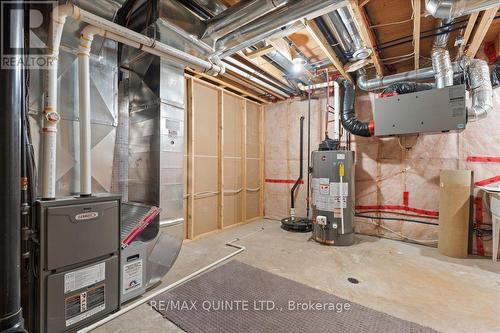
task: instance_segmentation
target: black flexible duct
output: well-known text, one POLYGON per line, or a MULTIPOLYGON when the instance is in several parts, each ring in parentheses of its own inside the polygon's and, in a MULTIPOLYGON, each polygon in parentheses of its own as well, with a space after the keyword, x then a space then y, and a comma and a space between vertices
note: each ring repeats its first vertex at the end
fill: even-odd
POLYGON ((341 115, 341 119, 343 127, 349 132, 354 135, 365 137, 371 137, 370 124, 369 122, 363 122, 357 119, 354 106, 355 100, 355 89, 354 85, 347 80, 341 78, 337 80, 340 87, 340 104, 343 105, 341 115))
POLYGON ((291 190, 291 208, 295 208, 294 192, 296 190, 303 178, 303 138, 304 120, 304 116, 301 116, 300 121, 300 159, 299 163, 300 167, 299 177, 298 178, 294 184, 291 190))
POLYGON ((399 83, 395 83, 391 85, 384 89, 383 93, 390 93, 405 94, 422 91, 426 90, 430 90, 434 88, 434 85, 431 83, 427 83, 405 82, 401 82, 399 83))

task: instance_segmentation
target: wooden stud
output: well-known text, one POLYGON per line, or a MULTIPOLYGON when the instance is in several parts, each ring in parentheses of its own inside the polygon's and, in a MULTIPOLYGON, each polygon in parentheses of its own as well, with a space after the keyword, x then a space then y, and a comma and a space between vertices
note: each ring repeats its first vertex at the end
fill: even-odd
POLYGON ((194 130, 194 109, 193 86, 194 84, 193 79, 188 78, 186 86, 187 94, 187 110, 188 132, 188 186, 187 186, 189 195, 188 200, 187 215, 188 213, 187 228, 187 239, 193 239, 194 235, 194 195, 195 191, 194 186, 194 168, 195 162, 194 153, 194 145, 195 141, 194 130))
POLYGON ((218 103, 217 118, 218 122, 217 137, 217 143, 218 147, 217 152, 218 188, 218 228, 223 230, 224 226, 224 164, 224 142, 223 138, 224 124, 224 116, 223 107, 224 93, 223 89, 218 89, 218 103))
POLYGON ((369 28, 369 23, 363 8, 359 6, 355 0, 347 0, 347 6, 350 12, 354 22, 362 39, 366 46, 370 48, 372 52, 371 58, 375 66, 378 75, 383 76, 384 72, 382 64, 378 53, 375 49, 375 37, 373 33, 369 28))
POLYGON ((413 5, 414 9, 413 16, 414 16, 413 21, 414 25, 413 26, 413 33, 414 53, 414 62, 415 70, 419 69, 420 51, 420 35, 421 15, 420 17, 421 9, 421 0, 411 0, 415 3, 413 5))
POLYGON ((247 162, 246 164, 247 156, 247 143, 246 145, 247 139, 247 104, 246 100, 242 100, 241 103, 242 113, 241 118, 242 116, 241 141, 241 168, 242 190, 242 217, 241 221, 247 221, 247 162))
POLYGON ((262 219, 265 215, 265 108, 262 106, 260 106, 259 129, 259 156, 260 164, 259 162, 260 168, 260 183, 259 204, 259 215, 262 219))
POLYGON ((245 56, 251 59, 257 58, 267 54, 268 53, 274 50, 274 46, 272 45, 267 45, 263 47, 253 51, 245 53, 245 56))
POLYGON ((329 44, 326 38, 322 33, 320 29, 314 21, 308 21, 304 24, 306 25, 306 29, 308 33, 315 41, 321 49, 333 64, 335 68, 339 71, 342 76, 350 81, 352 81, 350 74, 345 71, 342 62, 338 58, 335 52, 329 44))
POLYGON ((485 11, 479 23, 475 34, 469 47, 466 52, 466 55, 471 58, 475 57, 480 47, 497 12, 500 6, 495 7, 485 11))
POLYGON ((480 12, 475 12, 470 15, 464 34, 463 38, 463 42, 460 46, 459 50, 459 54, 462 54, 467 44, 472 33, 480 12))
POLYGON ((188 71, 194 74, 185 74, 186 78, 187 77, 193 78, 202 82, 205 82, 199 78, 195 78, 194 75, 198 75, 203 78, 209 81, 213 84, 215 83, 226 88, 223 89, 229 88, 242 94, 243 95, 247 95, 252 98, 260 102, 266 104, 271 102, 268 101, 263 99, 252 93, 239 88, 232 85, 227 82, 221 80, 217 78, 203 73, 199 73, 193 70, 188 71))
POLYGON ((252 81, 246 77, 243 76, 229 69, 226 71, 238 79, 247 83, 247 84, 252 85, 272 96, 276 98, 276 99, 283 100, 289 97, 290 96, 283 92, 281 93, 277 93, 274 91, 259 84, 252 81))

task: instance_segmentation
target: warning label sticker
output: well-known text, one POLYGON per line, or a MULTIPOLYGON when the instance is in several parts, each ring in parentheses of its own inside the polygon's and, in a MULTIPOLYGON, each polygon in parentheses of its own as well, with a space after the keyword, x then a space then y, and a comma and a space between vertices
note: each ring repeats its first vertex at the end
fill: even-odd
POLYGON ((143 283, 143 261, 144 260, 140 259, 127 264, 123 266, 123 294, 126 294, 142 287, 143 283))
POLYGON ((104 280, 105 278, 105 262, 103 262, 98 264, 82 269, 70 272, 64 275, 64 293, 66 293, 80 289, 94 284, 104 280))
POLYGON ((312 178, 312 197, 313 205, 315 205, 317 210, 333 212, 337 209, 347 208, 347 200, 349 183, 330 183, 330 180, 327 178, 312 178))
POLYGON ((105 310, 105 284, 100 284, 83 292, 65 298, 65 309, 66 327, 73 325, 98 313, 105 310))

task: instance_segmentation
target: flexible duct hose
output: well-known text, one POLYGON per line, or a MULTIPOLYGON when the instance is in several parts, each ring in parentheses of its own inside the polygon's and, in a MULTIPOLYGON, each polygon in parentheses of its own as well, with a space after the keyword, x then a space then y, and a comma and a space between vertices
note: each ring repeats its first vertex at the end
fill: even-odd
POLYGON ((353 84, 346 80, 342 79, 338 79, 337 81, 340 87, 340 104, 343 105, 341 116, 341 121, 344 128, 349 132, 354 135, 365 137, 371 137, 373 134, 373 128, 374 130, 373 122, 363 122, 357 119, 354 106, 355 100, 355 88, 353 84))

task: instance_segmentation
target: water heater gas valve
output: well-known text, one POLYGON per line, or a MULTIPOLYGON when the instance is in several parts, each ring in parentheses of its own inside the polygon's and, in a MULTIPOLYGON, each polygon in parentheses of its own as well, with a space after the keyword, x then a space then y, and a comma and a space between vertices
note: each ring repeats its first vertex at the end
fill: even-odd
POLYGON ((318 225, 322 225, 326 226, 327 224, 327 217, 325 216, 318 215, 316 218, 316 222, 318 225))

